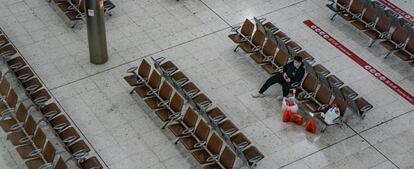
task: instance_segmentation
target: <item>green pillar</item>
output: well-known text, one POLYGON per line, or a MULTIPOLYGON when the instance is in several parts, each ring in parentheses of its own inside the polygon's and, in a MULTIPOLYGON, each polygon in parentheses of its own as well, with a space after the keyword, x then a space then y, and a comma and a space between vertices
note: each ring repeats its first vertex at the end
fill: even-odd
POLYGON ((94 64, 102 64, 106 63, 108 59, 107 48, 106 37, 106 33, 104 19, 104 0, 85 0, 87 27, 88 40, 90 57, 90 62, 94 64))

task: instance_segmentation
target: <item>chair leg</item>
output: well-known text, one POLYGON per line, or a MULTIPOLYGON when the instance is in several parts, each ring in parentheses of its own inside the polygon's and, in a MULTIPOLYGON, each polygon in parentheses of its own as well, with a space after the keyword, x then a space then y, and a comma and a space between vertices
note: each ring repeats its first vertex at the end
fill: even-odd
POLYGON ((235 53, 236 51, 239 47, 239 46, 238 44, 234 50, 235 53))
POLYGON ((368 47, 370 47, 368 48, 372 47, 372 45, 377 41, 375 40, 370 40, 373 42, 370 43, 368 47))
POLYGON ((174 144, 177 144, 179 142, 179 138, 177 138, 174 142, 174 144))
POLYGON ((388 57, 392 52, 393 51, 389 51, 384 57, 384 59, 387 59, 388 57))
POLYGON ((330 19, 331 20, 332 20, 336 17, 338 13, 335 13, 335 15, 334 13, 330 19))

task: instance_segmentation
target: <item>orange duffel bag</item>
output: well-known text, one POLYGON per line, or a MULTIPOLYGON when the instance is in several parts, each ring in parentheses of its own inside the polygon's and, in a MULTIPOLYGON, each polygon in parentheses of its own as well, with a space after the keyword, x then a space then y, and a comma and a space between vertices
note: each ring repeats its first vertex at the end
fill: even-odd
POLYGON ((305 130, 314 134, 316 133, 316 123, 313 119, 309 119, 307 123, 305 129, 307 129, 305 130))
POLYGON ((291 118, 291 117, 293 114, 290 109, 285 109, 282 114, 282 121, 285 122, 289 122, 291 118))

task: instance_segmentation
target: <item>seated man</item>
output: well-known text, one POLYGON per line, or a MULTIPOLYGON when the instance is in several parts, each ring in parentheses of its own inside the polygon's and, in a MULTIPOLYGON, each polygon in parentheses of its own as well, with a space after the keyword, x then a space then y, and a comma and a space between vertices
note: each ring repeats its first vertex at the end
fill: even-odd
MULTIPOLYGON (((278 73, 275 75, 269 78, 261 88, 257 94, 252 94, 252 97, 255 98, 263 97, 266 95, 262 94, 272 85, 278 82, 281 86, 282 84, 283 97, 287 97, 292 84, 298 82, 300 82, 304 76, 305 72, 305 70, 302 61, 302 57, 298 56, 295 56, 293 61, 287 64, 283 67, 283 71, 282 73, 278 73)), ((278 100, 282 100, 282 96, 278 96, 277 98, 278 100)))

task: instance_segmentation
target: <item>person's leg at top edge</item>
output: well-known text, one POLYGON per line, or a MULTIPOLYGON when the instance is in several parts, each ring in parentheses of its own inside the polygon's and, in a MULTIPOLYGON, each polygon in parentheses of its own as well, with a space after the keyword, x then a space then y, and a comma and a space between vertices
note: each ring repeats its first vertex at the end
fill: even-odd
POLYGON ((279 73, 277 73, 277 74, 269 78, 263 85, 260 89, 258 93, 252 94, 253 99, 254 98, 259 98, 267 96, 264 93, 269 87, 277 83, 281 83, 283 78, 281 74, 279 73))

